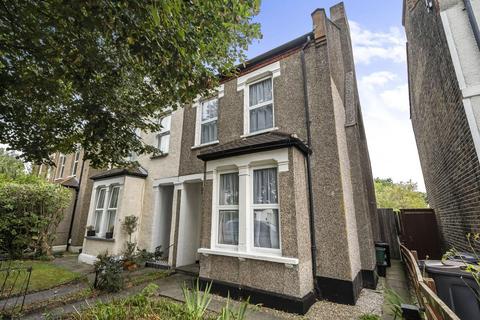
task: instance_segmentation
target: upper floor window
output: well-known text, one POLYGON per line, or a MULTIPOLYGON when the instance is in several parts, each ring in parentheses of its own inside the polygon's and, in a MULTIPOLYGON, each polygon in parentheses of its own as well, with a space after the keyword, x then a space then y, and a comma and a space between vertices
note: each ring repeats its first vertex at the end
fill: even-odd
POLYGON ((217 141, 217 126, 218 112, 217 114, 218 108, 218 99, 214 99, 208 100, 201 103, 201 115, 200 124, 201 128, 200 133, 201 137, 200 141, 202 145, 203 144, 212 142, 217 141))
POLYGON ((249 129, 250 133, 261 131, 273 128, 274 124, 274 106, 273 101, 272 78, 268 78, 249 85, 249 103, 248 107, 249 123, 249 129))
POLYGON ((170 115, 163 117, 160 121, 161 128, 159 133, 157 135, 157 147, 162 153, 163 154, 167 154, 169 150, 170 137, 171 123, 171 115, 170 115))
POLYGON ((65 168, 66 156, 64 154, 60 154, 59 159, 59 163, 58 161, 59 166, 58 169, 58 173, 57 178, 62 178, 64 175, 65 168))
POLYGON ((76 176, 77 174, 78 167, 80 156, 80 151, 76 151, 74 155, 74 157, 72 165, 72 170, 71 174, 72 176, 76 176))

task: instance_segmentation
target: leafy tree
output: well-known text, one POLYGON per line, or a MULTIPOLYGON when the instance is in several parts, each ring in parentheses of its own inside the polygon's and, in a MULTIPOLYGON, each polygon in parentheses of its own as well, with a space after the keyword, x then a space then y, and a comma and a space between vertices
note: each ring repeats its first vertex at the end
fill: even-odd
POLYGON ((426 194, 417 190, 417 184, 410 180, 406 182, 400 182, 396 183, 390 178, 385 179, 375 178, 375 190, 377 202, 377 207, 382 208, 392 208, 396 210, 406 208, 425 208, 428 206, 426 194))
POLYGON ((164 0, 135 1, 123 0, 70 1, 56 0, 20 0, 16 1, 0 0, 0 143, 8 143, 12 149, 20 151, 25 160, 37 163, 49 161, 49 155, 57 151, 71 154, 79 144, 84 149, 86 157, 94 167, 103 167, 110 163, 120 165, 125 164, 125 157, 132 153, 159 153, 155 147, 144 144, 136 133, 137 129, 148 132, 158 130, 160 126, 157 119, 167 110, 190 102, 199 95, 205 95, 218 85, 218 74, 229 75, 238 61, 244 61, 247 46, 260 35, 259 26, 251 20, 258 11, 260 0, 210 0, 206 1, 164 0))
POLYGON ((21 175, 24 173, 24 163, 7 152, 2 148, 0 148, 0 180, 12 179, 21 175))

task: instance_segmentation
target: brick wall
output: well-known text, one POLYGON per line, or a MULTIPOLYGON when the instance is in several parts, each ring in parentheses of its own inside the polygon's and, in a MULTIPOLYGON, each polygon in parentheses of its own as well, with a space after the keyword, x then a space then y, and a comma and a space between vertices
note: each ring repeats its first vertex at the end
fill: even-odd
POLYGON ((462 102, 462 98, 436 3, 433 11, 428 12, 423 4, 405 8, 404 22, 408 43, 408 61, 411 108, 411 119, 415 135, 430 206, 435 209, 446 249, 452 245, 458 249, 467 250, 467 244, 465 235, 470 232, 480 232, 480 167, 462 102))

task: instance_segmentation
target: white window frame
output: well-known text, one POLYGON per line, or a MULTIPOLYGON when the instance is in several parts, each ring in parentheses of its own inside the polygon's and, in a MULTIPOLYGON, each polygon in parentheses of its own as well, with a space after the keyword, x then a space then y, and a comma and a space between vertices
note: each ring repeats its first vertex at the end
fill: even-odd
POLYGON ((268 75, 252 82, 247 84, 245 91, 247 98, 247 104, 245 112, 246 112, 247 124, 247 135, 254 135, 263 133, 271 131, 275 129, 275 111, 274 94, 273 75, 268 75), (251 132, 250 129, 250 111, 272 104, 272 127, 264 129, 251 132), (264 81, 270 79, 271 83, 272 99, 268 101, 263 102, 253 106, 250 106, 250 86, 254 85, 264 81))
POLYGON ((95 230, 97 236, 101 234, 103 217, 105 213, 105 208, 107 205, 106 201, 108 200, 107 197, 107 187, 104 186, 100 187, 96 190, 96 196, 94 208, 93 222, 92 225, 94 226, 95 230), (103 208, 98 208, 99 203, 100 199, 100 194, 102 190, 105 190, 105 194, 104 199, 103 208), (97 226, 97 217, 100 213, 101 214, 101 218, 100 219, 98 229, 97 226))
POLYGON ((110 188, 109 198, 106 207, 106 222, 104 227, 105 231, 104 233, 109 232, 109 222, 111 218, 112 212, 112 210, 115 215, 115 217, 113 222, 114 230, 115 232, 116 226, 115 220, 116 222, 118 215, 118 210, 120 199, 120 186, 118 185, 111 185, 110 188), (114 193, 114 189, 118 189, 117 196, 116 206, 114 207, 110 207, 111 201, 114 193))
POLYGON ((281 255, 282 250, 281 219, 280 203, 279 180, 279 170, 278 166, 272 165, 266 165, 262 166, 254 166, 250 167, 250 193, 250 206, 248 214, 252 215, 250 218, 251 222, 250 231, 248 235, 246 235, 250 237, 251 250, 255 252, 261 252, 270 254, 275 255, 281 255), (279 248, 272 248, 256 247, 254 241, 255 234, 254 229, 254 209, 276 209, 278 213, 278 234, 279 248), (254 171, 259 170, 266 169, 270 169, 275 168, 277 172, 276 178, 277 194, 277 204, 254 204, 254 171))
POLYGON ((75 152, 73 159, 72 167, 71 176, 76 177, 77 173, 78 167, 80 156, 80 152, 79 150, 75 152))
MULTIPOLYGON (((235 205, 220 205, 220 187, 221 175, 226 174, 236 173, 238 175, 239 171, 235 169, 230 170, 222 170, 217 172, 216 179, 217 183, 216 186, 216 196, 214 197, 215 201, 215 220, 214 218, 216 224, 215 229, 215 237, 216 247, 234 251, 238 251, 238 245, 225 244, 219 243, 219 231, 220 210, 237 210, 240 219, 240 208, 239 204, 235 205)), ((239 185, 239 195, 238 197, 240 202, 240 194, 241 190, 239 185)), ((240 225, 239 223, 239 241, 240 239, 240 225)))
POLYGON ((157 147, 161 152, 162 155, 167 155, 169 152, 170 147, 171 131, 172 114, 168 114, 163 117, 159 120, 161 125, 161 122, 165 119, 169 117, 170 119, 170 124, 168 130, 162 127, 156 136, 156 141, 157 147), (161 150, 161 143, 162 139, 167 136, 169 136, 169 142, 168 147, 166 151, 161 150))
POLYGON ((65 169, 66 157, 66 155, 62 154, 60 154, 59 157, 59 165, 57 173, 57 179, 59 179, 63 177, 65 169))
MULTIPOLYGON (((200 96, 196 98, 192 106, 194 108, 196 108, 195 131, 195 138, 194 145, 190 148, 193 149, 200 148, 206 146, 213 145, 219 143, 218 136, 219 132, 218 130, 219 128, 218 115, 220 108, 220 100, 224 95, 224 84, 222 84, 215 89, 218 95, 202 99, 200 96), (212 141, 207 143, 201 143, 201 132, 202 124, 209 122, 207 121, 202 121, 202 115, 203 103, 214 99, 217 99, 217 116, 215 120, 217 120, 217 140, 212 141)), ((213 121, 213 119, 209 119, 209 121, 213 121)))

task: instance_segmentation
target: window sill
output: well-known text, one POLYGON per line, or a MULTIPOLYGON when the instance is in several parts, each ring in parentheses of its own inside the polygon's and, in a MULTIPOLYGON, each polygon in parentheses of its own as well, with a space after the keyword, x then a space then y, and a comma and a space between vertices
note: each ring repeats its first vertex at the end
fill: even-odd
POLYGON ((197 252, 206 255, 218 255, 223 256, 236 257, 240 259, 249 259, 265 261, 278 263, 282 263, 288 266, 298 265, 300 259, 287 257, 270 255, 262 253, 252 253, 229 251, 225 250, 204 248, 199 248, 197 252))
POLYGON ((115 240, 114 238, 108 239, 103 237, 93 236, 85 236, 85 239, 90 240, 101 241, 110 242, 114 242, 115 240))
POLYGON ((151 156, 150 158, 151 160, 163 158, 169 155, 169 153, 163 153, 155 156, 151 156))
POLYGON ((191 148, 192 150, 199 149, 205 147, 214 145, 219 143, 219 141, 217 140, 215 141, 214 141, 207 143, 202 144, 193 146, 191 148))
POLYGON ((253 136, 269 132, 278 130, 280 128, 276 127, 272 127, 274 128, 271 128, 254 132, 252 133, 247 133, 240 136, 242 138, 253 136))

